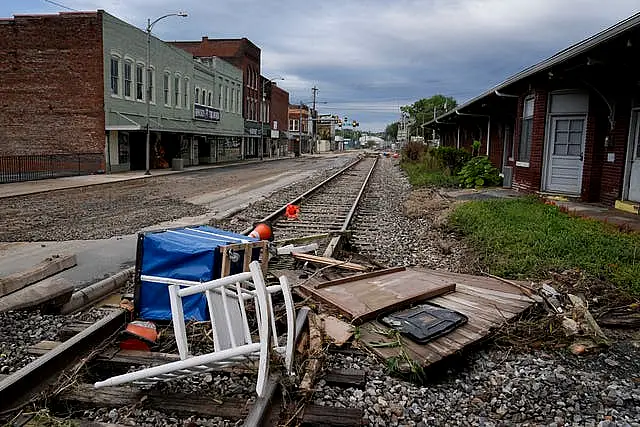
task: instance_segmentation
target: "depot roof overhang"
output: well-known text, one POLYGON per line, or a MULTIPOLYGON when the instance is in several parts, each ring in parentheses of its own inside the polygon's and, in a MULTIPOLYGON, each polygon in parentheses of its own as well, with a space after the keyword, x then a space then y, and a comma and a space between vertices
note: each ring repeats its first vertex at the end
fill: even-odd
POLYGON ((630 17, 582 41, 575 44, 536 64, 523 70, 488 90, 455 108, 425 123, 424 127, 442 124, 447 124, 446 119, 450 120, 464 114, 461 110, 466 109, 482 101, 486 102, 489 97, 511 96, 507 93, 510 88, 528 78, 550 71, 554 67, 575 59, 587 53, 603 44, 620 37, 640 27, 640 13, 636 13, 630 17))

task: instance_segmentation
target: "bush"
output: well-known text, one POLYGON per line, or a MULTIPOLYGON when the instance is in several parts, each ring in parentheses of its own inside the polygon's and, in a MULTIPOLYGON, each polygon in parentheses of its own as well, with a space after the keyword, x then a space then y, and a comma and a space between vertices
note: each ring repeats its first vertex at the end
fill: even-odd
POLYGON ((406 144, 402 151, 402 159, 405 161, 410 161, 414 162, 420 160, 425 152, 425 147, 422 143, 411 141, 406 144))
POLYGON ((471 159, 471 155, 467 151, 453 147, 438 147, 432 150, 434 156, 438 158, 443 168, 448 168, 453 176, 458 173, 464 165, 467 162, 471 159))
POLYGON ((477 187, 498 185, 501 181, 498 169, 493 166, 487 157, 474 157, 465 164, 459 173, 460 181, 461 186, 468 188, 477 187))

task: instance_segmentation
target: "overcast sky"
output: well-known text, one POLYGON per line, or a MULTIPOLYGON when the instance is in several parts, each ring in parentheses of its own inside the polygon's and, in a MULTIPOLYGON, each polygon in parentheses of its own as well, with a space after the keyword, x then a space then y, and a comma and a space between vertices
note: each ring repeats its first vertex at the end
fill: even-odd
MULTIPOLYGON (((454 97, 461 103, 522 69, 551 55, 556 52, 640 11, 639 0, 463 0, 321 0, 317 2, 282 0, 55 0, 59 4, 78 10, 102 9, 140 28, 145 28, 146 19, 181 10, 188 12, 189 18, 167 18, 154 27, 154 33, 163 40, 198 40, 204 35, 214 38, 248 38, 262 49, 262 75, 285 78, 278 84, 289 92, 291 103, 311 102, 311 87, 318 86, 319 112, 336 114, 358 120, 363 130, 380 130, 399 117, 399 107, 438 93, 454 97)), ((56 12, 66 10, 45 0, 1 0, 0 17, 10 17, 15 14, 56 12)))

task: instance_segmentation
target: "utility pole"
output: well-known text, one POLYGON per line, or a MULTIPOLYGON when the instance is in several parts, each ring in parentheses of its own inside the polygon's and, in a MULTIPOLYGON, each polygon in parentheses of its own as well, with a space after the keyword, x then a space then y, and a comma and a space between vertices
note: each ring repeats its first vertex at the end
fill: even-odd
POLYGON ((316 140, 316 129, 317 123, 314 121, 313 114, 315 114, 317 118, 316 107, 316 93, 319 89, 314 85, 312 89, 313 95, 313 107, 311 120, 312 120, 311 124, 313 129, 312 134, 313 147, 310 149, 312 155, 317 145, 316 140))
POLYGON ((298 156, 300 156, 302 152, 302 105, 303 105, 301 101, 300 104, 300 108, 299 113, 300 111, 299 118, 299 139, 298 152, 298 156))

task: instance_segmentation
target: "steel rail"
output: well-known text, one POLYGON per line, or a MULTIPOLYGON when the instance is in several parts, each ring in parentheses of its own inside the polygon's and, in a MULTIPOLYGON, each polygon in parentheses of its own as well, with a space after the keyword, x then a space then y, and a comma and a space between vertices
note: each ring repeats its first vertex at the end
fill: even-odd
POLYGON ((357 208, 369 182, 378 161, 378 157, 376 157, 374 162, 366 177, 354 202, 349 212, 346 217, 340 230, 342 232, 337 236, 333 237, 322 255, 326 257, 331 257, 340 244, 342 239, 350 224, 354 214, 357 208))

